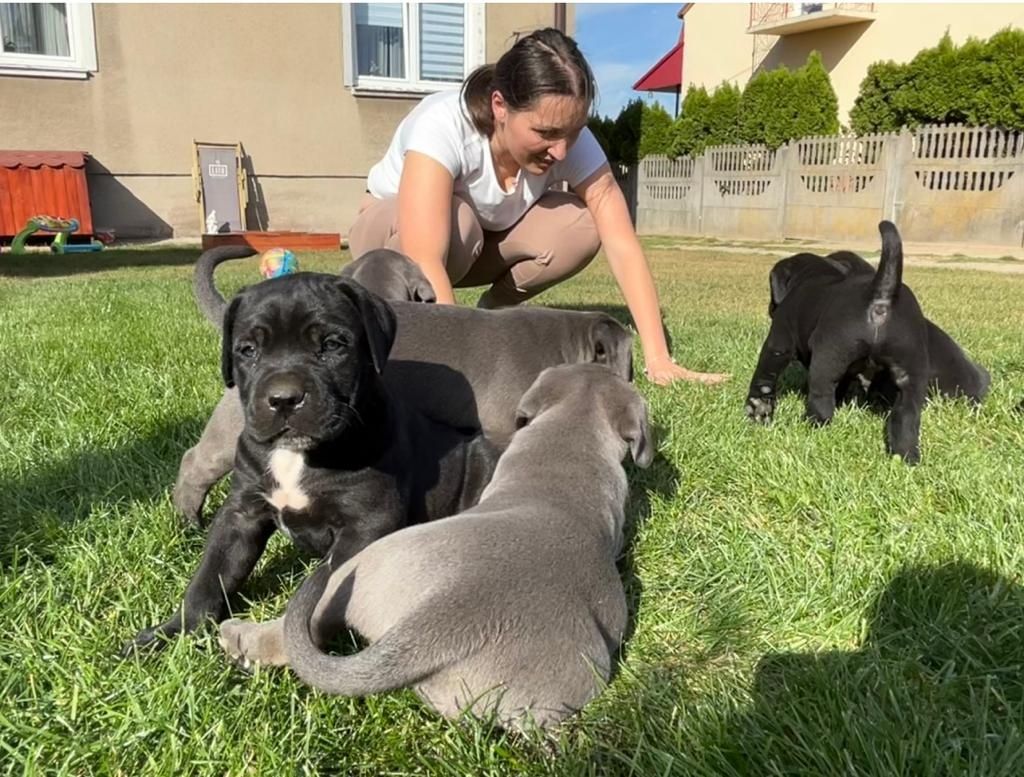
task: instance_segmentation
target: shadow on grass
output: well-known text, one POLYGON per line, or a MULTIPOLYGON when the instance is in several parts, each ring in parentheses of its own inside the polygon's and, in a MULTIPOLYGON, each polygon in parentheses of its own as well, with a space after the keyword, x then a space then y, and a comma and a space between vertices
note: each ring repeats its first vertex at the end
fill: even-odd
POLYGON ((73 276, 77 274, 102 272, 130 267, 148 267, 193 265, 200 254, 200 248, 183 248, 141 250, 121 249, 88 253, 70 254, 32 253, 18 256, 7 253, 0 253, 0 277, 20 278, 73 276))
POLYGON ((51 562, 73 524, 104 508, 136 501, 156 502, 171 488, 181 455, 203 428, 204 418, 198 417, 164 423, 122 446, 107 448, 100 447, 81 450, 61 459, 40 464, 19 475, 0 477, 0 568, 8 566, 19 553, 28 552, 46 563, 51 562))
MULTIPOLYGON (((691 746, 670 759, 678 768, 725 775, 828 775, 951 774, 1018 775, 1024 769, 1024 589, 1016 581, 968 562, 952 562, 937 566, 910 565, 897 572, 869 608, 863 640, 857 650, 816 653, 768 653, 757 663, 749 705, 687 732, 691 746)), ((691 699, 685 678, 661 666, 641 675, 650 715, 664 714, 691 699)), ((647 720, 655 730, 672 722, 647 720)))
POLYGON ((861 647, 852 652, 769 654, 758 663, 751 709, 728 723, 717 746, 732 755, 732 765, 749 773, 824 774, 832 773, 895 774, 1021 774, 1024 762, 1024 589, 1013 580, 969 563, 955 562, 936 567, 910 566, 901 570, 881 593, 869 614, 867 631, 861 647))
MULTIPOLYGON (((626 518, 622 553, 618 565, 625 590, 629 615, 626 630, 622 638, 620 654, 624 659, 628 652, 628 644, 634 633, 638 614, 642 604, 642 583, 635 571, 634 540, 637 530, 650 516, 652 509, 652 497, 671 502, 678 492, 680 473, 675 464, 659 453, 648 469, 644 470, 627 463, 626 470, 630 488, 630 496, 626 506, 626 518)), ((654 425, 652 429, 656 443, 667 435, 663 428, 654 425)))

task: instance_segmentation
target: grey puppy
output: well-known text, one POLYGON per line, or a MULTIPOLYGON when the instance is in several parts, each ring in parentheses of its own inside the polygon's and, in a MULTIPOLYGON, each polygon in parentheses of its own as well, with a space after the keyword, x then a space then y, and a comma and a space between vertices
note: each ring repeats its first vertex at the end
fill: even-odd
MULTIPOLYGON (((514 428, 515 405, 544 368, 567 363, 594 362, 606 365, 623 378, 632 379, 632 335, 612 317, 604 313, 554 310, 538 307, 483 310, 468 307, 428 305, 400 300, 391 302, 397 321, 397 335, 383 377, 389 389, 432 419, 467 431, 480 430, 499 448, 506 446, 514 428)), ((237 438, 245 424, 236 388, 225 391, 197 444, 183 455, 171 501, 190 522, 199 523, 207 493, 232 468, 237 438)), ((197 262, 195 274, 196 297, 205 316, 219 328, 226 303, 213 284, 212 271, 219 262, 248 255, 236 247, 205 252, 197 262)), ((401 269, 412 262, 397 254, 403 260, 385 262, 403 278, 391 288, 399 288, 414 276, 401 269)))
MULTIPOLYGON (((377 249, 367 253, 342 268, 340 276, 354 281, 383 299, 389 301, 436 302, 436 295, 429 281, 416 264, 399 252, 389 249, 377 249)), ((214 270, 222 262, 254 256, 257 251, 246 245, 218 246, 204 252, 196 262, 193 280, 194 291, 198 305, 206 318, 217 327, 221 326, 226 303, 214 284, 214 270)))
POLYGON ((654 453, 645 402, 629 383, 598 365, 570 365, 546 369, 521 399, 516 415, 520 425, 477 506, 430 524, 404 529, 376 541, 339 566, 330 559, 302 584, 282 618, 264 624, 231 620, 221 626, 221 645, 235 660, 291 666, 302 680, 330 694, 361 696, 412 686, 425 702, 447 718, 456 718, 466 709, 479 716, 493 715, 502 726, 521 729, 533 724, 548 730, 593 699, 608 680, 627 622, 627 603, 615 561, 622 547, 627 481, 621 462, 628 450, 639 467, 650 466, 654 453), (371 643, 354 656, 328 656, 318 646, 346 624, 371 643))
POLYGON ((341 276, 351 279, 386 300, 432 303, 436 302, 436 295, 431 284, 419 267, 405 255, 393 250, 384 248, 372 250, 345 266, 341 272, 341 276))

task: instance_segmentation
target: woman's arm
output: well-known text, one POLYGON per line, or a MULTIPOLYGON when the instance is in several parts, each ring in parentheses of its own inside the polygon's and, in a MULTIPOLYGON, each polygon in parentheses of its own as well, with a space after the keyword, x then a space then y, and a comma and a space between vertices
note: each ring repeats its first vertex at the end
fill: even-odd
POLYGON ((669 353, 662 324, 659 303, 652 275, 630 219, 625 199, 608 164, 604 164, 574 190, 583 199, 594 220, 611 269, 636 325, 644 354, 647 375, 653 382, 664 385, 678 379, 717 383, 727 379, 729 375, 694 372, 676 364, 669 353))
POLYGON ((453 176, 441 163, 426 155, 415 151, 408 151, 405 156, 399 187, 397 227, 402 252, 418 264, 433 287, 438 303, 455 304, 454 292, 445 267, 450 238, 453 189, 453 176))

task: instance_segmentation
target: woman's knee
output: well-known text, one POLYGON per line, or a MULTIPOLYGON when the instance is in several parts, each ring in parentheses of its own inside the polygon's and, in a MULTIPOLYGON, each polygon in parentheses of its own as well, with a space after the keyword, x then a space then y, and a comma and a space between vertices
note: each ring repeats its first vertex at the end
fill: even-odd
POLYGON ((513 275, 518 286, 525 289, 548 286, 573 276, 590 264, 600 250, 601 243, 593 217, 580 199, 574 195, 558 192, 548 192, 535 206, 544 210, 534 222, 531 237, 538 245, 539 250, 534 259, 518 263, 513 268, 513 275))
POLYGON ((397 201, 394 197, 384 199, 373 199, 366 203, 357 215, 348 232, 349 249, 353 258, 357 259, 369 251, 385 248, 398 249, 397 224, 397 201))

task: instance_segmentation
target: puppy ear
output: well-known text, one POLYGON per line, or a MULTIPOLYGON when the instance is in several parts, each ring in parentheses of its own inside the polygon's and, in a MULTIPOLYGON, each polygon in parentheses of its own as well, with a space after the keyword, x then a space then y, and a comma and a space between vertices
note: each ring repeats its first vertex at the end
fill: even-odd
POLYGON ((221 364, 222 378, 227 388, 233 388, 235 384, 233 373, 233 328, 242 297, 236 295, 229 304, 225 312, 222 328, 222 343, 221 364))
POLYGON ((540 405, 539 398, 536 392, 527 391, 521 399, 516 409, 514 425, 516 430, 521 429, 529 424, 536 416, 540 410, 540 405))
POLYGON ((602 316, 591 328, 592 361, 606 365, 622 378, 632 381, 632 336, 620 323, 610 316, 602 316))
POLYGON ((436 303, 436 294, 431 283, 424 277, 422 277, 414 282, 412 289, 412 301, 416 301, 424 303, 436 303))
POLYGON ((790 272, 786 268, 774 267, 770 273, 770 293, 771 297, 770 310, 772 310, 780 304, 785 297, 789 290, 790 272))
POLYGON ((646 403, 639 394, 634 394, 633 401, 631 401, 619 424, 619 434, 629 445, 631 455, 635 463, 642 468, 648 468, 653 461, 655 450, 653 442, 653 436, 650 428, 646 403))
POLYGON ((396 317, 391 307, 382 299, 354 281, 343 279, 339 283, 340 289, 353 303, 359 312, 364 324, 364 330, 374 366, 378 374, 383 371, 395 338, 397 327, 396 317))
POLYGON ((534 381, 520 399, 515 412, 515 429, 520 429, 528 425, 543 410, 546 403, 545 396, 546 391, 541 385, 542 377, 547 370, 544 370, 534 381))

